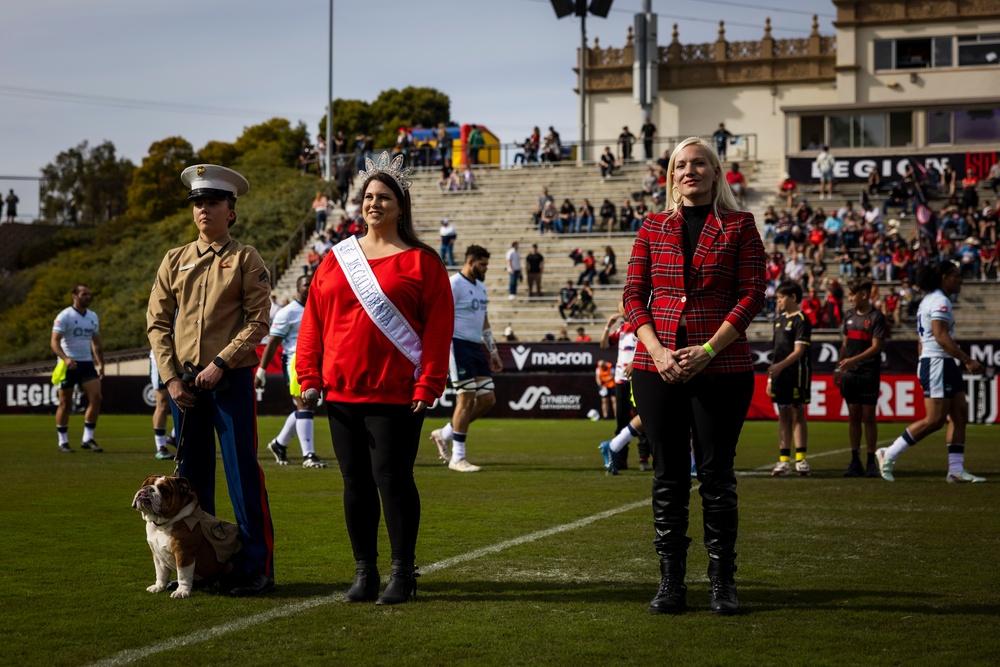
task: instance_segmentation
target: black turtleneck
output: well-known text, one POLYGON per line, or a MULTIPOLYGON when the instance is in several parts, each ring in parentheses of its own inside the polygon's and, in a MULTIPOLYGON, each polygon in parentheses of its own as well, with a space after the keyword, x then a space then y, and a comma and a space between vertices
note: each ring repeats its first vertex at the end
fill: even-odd
POLYGON ((711 204, 696 206, 683 206, 681 210, 684 224, 682 230, 684 259, 685 257, 685 270, 691 264, 697 243, 712 206, 711 204))

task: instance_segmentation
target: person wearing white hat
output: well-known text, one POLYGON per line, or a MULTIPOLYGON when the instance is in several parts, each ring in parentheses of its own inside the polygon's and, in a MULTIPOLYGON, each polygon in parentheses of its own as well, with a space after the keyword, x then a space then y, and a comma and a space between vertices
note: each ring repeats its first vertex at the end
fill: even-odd
POLYGON ((222 583, 231 595, 239 597, 264 593, 274 588, 273 553, 273 529, 263 472, 257 460, 256 397, 253 384, 253 368, 260 363, 255 349, 269 329, 270 277, 258 251, 233 239, 228 232, 237 219, 236 200, 250 189, 243 175, 222 166, 201 164, 185 168, 180 179, 188 187, 198 239, 167 252, 157 272, 147 308, 147 333, 161 377, 170 395, 174 420, 178 425, 178 473, 191 481, 204 511, 215 515, 216 454, 215 436, 217 432, 230 495, 244 547, 237 569, 222 583))

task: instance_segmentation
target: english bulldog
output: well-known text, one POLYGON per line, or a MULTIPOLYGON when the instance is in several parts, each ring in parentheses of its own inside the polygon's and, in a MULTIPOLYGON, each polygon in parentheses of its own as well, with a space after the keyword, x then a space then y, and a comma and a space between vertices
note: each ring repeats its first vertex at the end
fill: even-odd
POLYGON ((171 598, 186 598, 190 596, 195 580, 211 580, 230 573, 233 569, 232 559, 242 548, 238 526, 233 523, 221 520, 205 512, 200 508, 197 495, 189 481, 182 477, 150 475, 144 482, 134 497, 132 507, 141 513, 146 522, 147 542, 152 552, 156 576, 156 582, 147 588, 148 592, 159 593, 171 587, 170 572, 177 572, 176 590, 171 594, 171 598))

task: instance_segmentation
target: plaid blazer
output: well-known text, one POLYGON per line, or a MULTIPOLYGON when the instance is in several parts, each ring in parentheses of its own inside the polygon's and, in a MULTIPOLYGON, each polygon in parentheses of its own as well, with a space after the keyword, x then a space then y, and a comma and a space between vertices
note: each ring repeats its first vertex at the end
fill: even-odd
MULTIPOLYGON (((764 307, 765 271, 766 260, 763 244, 751 212, 728 211, 719 219, 710 212, 697 243, 688 274, 690 292, 685 290, 681 210, 650 214, 639 230, 629 262, 623 298, 626 314, 635 329, 647 324, 652 325, 659 340, 667 349, 676 349, 676 333, 681 316, 686 317, 688 345, 706 343, 725 321, 733 325, 740 334, 739 338, 716 356, 702 372, 710 374, 753 370, 752 360, 745 332, 752 320, 764 307)), ((633 363, 635 368, 656 372, 656 368, 645 346, 639 342, 633 363)))

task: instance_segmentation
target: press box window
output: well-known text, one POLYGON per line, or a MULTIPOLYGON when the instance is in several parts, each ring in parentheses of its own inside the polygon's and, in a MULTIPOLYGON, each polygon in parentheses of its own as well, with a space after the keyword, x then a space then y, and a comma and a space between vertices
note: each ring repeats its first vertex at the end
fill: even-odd
POLYGON ((958 61, 960 66, 1000 65, 1000 33, 958 36, 958 61))
POLYGON ((874 44, 874 70, 939 68, 952 66, 953 37, 943 37, 889 40, 876 40, 874 44))

